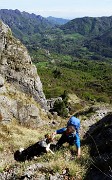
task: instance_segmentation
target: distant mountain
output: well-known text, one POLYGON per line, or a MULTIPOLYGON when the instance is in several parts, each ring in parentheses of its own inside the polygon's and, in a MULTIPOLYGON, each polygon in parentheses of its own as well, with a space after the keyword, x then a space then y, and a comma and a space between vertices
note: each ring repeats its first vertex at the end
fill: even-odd
POLYGON ((0 18, 4 23, 8 24, 11 29, 12 29, 14 35, 18 38, 23 41, 29 41, 29 37, 32 42, 33 37, 35 39, 34 35, 35 36, 36 34, 38 38, 38 35, 47 29, 53 27, 53 24, 46 19, 39 15, 31 14, 30 14, 26 12, 21 12, 18 10, 17 9, 15 10, 1 9, 0 12, 0 18))
POLYGON ((96 36, 100 35, 112 27, 112 16, 108 17, 96 17, 98 18, 93 17, 89 17, 77 18, 72 20, 65 24, 66 25, 61 26, 61 30, 62 30, 67 34, 78 33, 85 36, 91 35, 89 36, 96 36))
POLYGON ((63 25, 70 21, 71 20, 60 18, 58 18, 50 16, 46 18, 48 19, 47 20, 55 25, 63 25))
POLYGON ((0 18, 4 23, 8 24, 12 31, 15 37, 21 40, 29 50, 30 52, 35 51, 39 48, 43 48, 55 53, 71 55, 72 56, 81 59, 91 59, 91 58, 96 60, 98 59, 102 60, 102 55, 104 59, 106 57, 112 58, 112 16, 108 17, 89 17, 77 18, 69 21, 69 20, 58 18, 51 17, 45 18, 39 15, 31 14, 30 14, 26 12, 21 12, 18 10, 13 10, 1 9, 0 12, 0 18), (61 26, 62 23, 66 23, 62 25, 61 26))

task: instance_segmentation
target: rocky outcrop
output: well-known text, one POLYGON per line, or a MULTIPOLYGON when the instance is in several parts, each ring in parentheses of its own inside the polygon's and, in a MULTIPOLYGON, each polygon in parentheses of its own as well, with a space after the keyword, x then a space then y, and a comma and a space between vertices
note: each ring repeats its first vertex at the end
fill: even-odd
POLYGON ((21 42, 13 37, 11 31, 8 26, 1 22, 0 23, 0 120, 5 122, 9 121, 14 118, 18 119, 21 123, 37 123, 37 124, 41 122, 41 119, 39 114, 41 110, 45 111, 48 109, 47 104, 47 102, 44 93, 43 94, 42 84, 38 75, 36 67, 33 65, 30 57, 28 54, 27 50, 21 43, 21 42))
POLYGON ((34 99, 43 107, 41 108, 47 109, 47 104, 44 93, 43 94, 42 84, 39 77, 37 73, 37 69, 36 69, 35 65, 33 65, 30 57, 28 54, 27 50, 21 43, 21 42, 13 37, 10 29, 6 25, 1 22, 0 23, 0 73, 4 78, 6 81, 11 83, 18 89, 34 97, 34 99))
POLYGON ((41 116, 42 114, 46 116, 47 114, 44 109, 42 109, 40 105, 36 102, 34 98, 23 92, 22 92, 16 88, 13 84, 8 82, 0 75, 0 121, 2 121, 2 123, 6 123, 11 121, 14 120, 18 120, 20 124, 30 126, 32 127, 36 127, 42 125, 44 121, 42 120, 41 116))
POLYGON ((88 168, 87 176, 84 178, 87 180, 92 179, 90 180, 94 180, 94 178, 99 180, 100 179, 105 180, 103 179, 110 180, 112 179, 112 113, 109 113, 109 114, 93 125, 92 125, 88 131, 87 130, 85 142, 88 144, 89 144, 90 148, 91 162, 90 160, 91 166, 89 170, 88 168))
POLYGON ((94 128, 94 124, 96 123, 106 116, 109 112, 112 112, 112 108, 111 105, 105 104, 101 103, 103 104, 97 104, 90 107, 87 107, 84 111, 84 109, 76 114, 75 113, 76 117, 78 114, 79 118, 80 120, 81 118, 81 123, 80 136, 83 138, 85 134, 89 129, 91 126, 92 128, 90 129, 94 128))
POLYGON ((54 107, 54 103, 57 101, 62 101, 62 98, 60 97, 55 98, 47 99, 47 104, 50 110, 51 108, 51 111, 54 107))

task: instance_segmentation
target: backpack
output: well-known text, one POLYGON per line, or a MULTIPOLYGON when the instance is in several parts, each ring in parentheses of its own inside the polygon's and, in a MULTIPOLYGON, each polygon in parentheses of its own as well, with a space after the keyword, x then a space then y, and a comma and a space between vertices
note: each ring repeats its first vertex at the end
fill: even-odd
POLYGON ((76 131, 76 133, 78 133, 80 128, 80 120, 77 118, 73 116, 68 120, 67 124, 67 128, 69 126, 74 126, 74 127, 76 131))

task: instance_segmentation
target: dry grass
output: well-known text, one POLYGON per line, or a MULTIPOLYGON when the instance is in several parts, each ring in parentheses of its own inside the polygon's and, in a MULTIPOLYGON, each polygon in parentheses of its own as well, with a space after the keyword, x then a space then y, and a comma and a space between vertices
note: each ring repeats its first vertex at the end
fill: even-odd
MULTIPOLYGON (((77 159, 75 146, 71 147, 65 144, 63 148, 58 151, 56 151, 54 155, 50 154, 51 153, 45 154, 37 159, 38 160, 27 161, 24 163, 20 163, 15 161, 13 157, 13 155, 14 151, 15 151, 21 147, 25 148, 43 138, 46 133, 51 133, 53 132, 53 128, 57 130, 57 126, 52 128, 48 126, 42 127, 37 129, 33 129, 24 127, 17 124, 16 121, 12 121, 14 122, 6 125, 0 125, 0 170, 1 172, 11 167, 15 166, 15 165, 19 167, 19 172, 17 173, 21 174, 25 171, 24 170, 28 165, 39 162, 48 164, 48 168, 49 172, 51 169, 54 173, 58 172, 62 174, 66 169, 71 177, 73 176, 76 177, 84 177, 85 174, 88 167, 88 163, 89 155, 87 147, 82 147, 82 157, 79 159, 77 159), (71 160, 72 156, 73 157, 75 158, 71 160)), ((60 137, 58 135, 56 139, 60 137)))
POLYGON ((13 146, 13 150, 14 150, 20 147, 27 147, 27 146, 36 142, 44 135, 44 131, 43 133, 40 128, 33 130, 30 128, 24 127, 19 125, 15 122, 11 123, 10 123, 6 125, 1 124, 0 127, 0 140, 2 140, 5 144, 9 145, 9 144, 13 146))
POLYGON ((39 140, 44 135, 41 131, 40 129, 34 130, 18 125, 15 121, 12 123, 10 123, 6 125, 0 124, 0 170, 4 169, 8 166, 16 163, 13 157, 13 153, 18 149, 21 147, 23 147, 25 148, 32 144, 33 144, 39 140))

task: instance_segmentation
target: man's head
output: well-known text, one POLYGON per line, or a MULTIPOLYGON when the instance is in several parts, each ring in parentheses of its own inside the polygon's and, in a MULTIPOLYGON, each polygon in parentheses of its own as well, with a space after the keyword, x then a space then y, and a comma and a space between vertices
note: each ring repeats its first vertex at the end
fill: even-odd
POLYGON ((75 132, 75 130, 74 126, 70 126, 72 125, 68 126, 66 132, 67 134, 71 134, 75 132))

